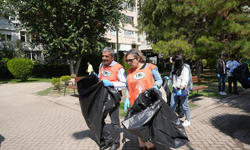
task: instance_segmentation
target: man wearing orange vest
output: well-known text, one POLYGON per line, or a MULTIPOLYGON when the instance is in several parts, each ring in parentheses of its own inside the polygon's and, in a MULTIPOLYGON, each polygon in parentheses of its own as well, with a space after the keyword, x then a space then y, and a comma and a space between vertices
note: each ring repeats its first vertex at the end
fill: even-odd
MULTIPOLYGON (((111 87, 118 91, 120 91, 126 88, 126 77, 124 67, 120 64, 115 61, 114 60, 115 54, 113 49, 109 47, 106 47, 102 52, 102 63, 100 64, 98 77, 102 80, 105 87, 111 87)), ((112 147, 108 150, 116 150, 119 148, 120 144, 120 128, 119 111, 119 107, 120 103, 118 100, 116 107, 111 111, 109 113, 111 120, 112 128, 112 132, 114 133, 111 133, 104 120, 103 121, 104 126, 103 128, 102 137, 102 141, 100 145, 101 150, 109 148, 110 146, 112 147)))

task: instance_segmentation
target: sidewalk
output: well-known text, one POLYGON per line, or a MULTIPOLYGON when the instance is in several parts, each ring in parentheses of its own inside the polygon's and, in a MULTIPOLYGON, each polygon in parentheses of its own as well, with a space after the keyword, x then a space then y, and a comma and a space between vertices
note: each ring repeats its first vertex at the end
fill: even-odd
MULTIPOLYGON (((95 150, 99 150, 99 147, 92 132, 88 128, 81 113, 78 97, 72 96, 59 97, 43 96, 36 96, 35 93, 50 86, 49 83, 23 83, 21 84, 8 84, 0 86, 0 149, 7 150, 95 150)), ((223 99, 216 99, 204 97, 197 97, 193 99, 198 106, 191 111, 191 125, 185 128, 190 140, 189 144, 193 149, 198 150, 208 149, 209 150, 245 150, 250 149, 250 88, 242 92, 238 95, 233 95, 223 99)), ((121 134, 121 145, 119 150, 139 150, 137 138, 122 129, 121 134)), ((189 147, 185 146, 177 150, 189 150, 189 147)), ((157 147, 157 150, 167 150, 170 148, 157 147)), ((107 122, 109 122, 109 117, 107 117, 107 122)), ((124 119, 120 117, 120 122, 124 119)))

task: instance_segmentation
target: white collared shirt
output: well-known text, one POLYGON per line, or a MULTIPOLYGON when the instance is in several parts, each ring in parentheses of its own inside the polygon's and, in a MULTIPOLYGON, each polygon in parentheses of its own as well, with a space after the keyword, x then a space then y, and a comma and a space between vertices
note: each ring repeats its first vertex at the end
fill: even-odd
POLYGON ((173 82, 172 86, 175 88, 180 88, 182 86, 187 87, 189 80, 189 71, 187 67, 184 67, 182 71, 180 76, 179 77, 174 74, 173 75, 173 82))

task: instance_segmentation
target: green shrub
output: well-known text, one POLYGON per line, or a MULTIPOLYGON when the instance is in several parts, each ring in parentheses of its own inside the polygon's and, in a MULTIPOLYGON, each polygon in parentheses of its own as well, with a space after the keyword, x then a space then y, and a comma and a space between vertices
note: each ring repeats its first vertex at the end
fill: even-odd
POLYGON ((202 59, 203 68, 206 68, 207 66, 207 60, 206 59, 202 59))
POLYGON ((51 81, 52 85, 54 85, 58 91, 59 94, 60 92, 61 79, 59 78, 55 78, 53 77, 51 81))
POLYGON ((60 80, 66 82, 70 80, 71 80, 71 76, 67 75, 68 76, 63 76, 59 79, 62 79, 60 80))
POLYGON ((157 64, 156 64, 158 68, 159 72, 163 72, 164 70, 164 63, 159 63, 157 64))
POLYGON ((7 63, 7 65, 8 69, 15 78, 19 78, 23 81, 27 81, 27 80, 30 76, 32 72, 33 66, 34 65, 32 61, 33 60, 22 58, 14 58, 10 60, 7 63))
POLYGON ((67 83, 67 81, 71 80, 71 76, 67 75, 68 76, 63 76, 59 79, 65 83, 65 85, 69 85, 67 83))
POLYGON ((166 69, 170 71, 172 70, 172 64, 173 63, 169 62, 167 63, 166 64, 166 69))

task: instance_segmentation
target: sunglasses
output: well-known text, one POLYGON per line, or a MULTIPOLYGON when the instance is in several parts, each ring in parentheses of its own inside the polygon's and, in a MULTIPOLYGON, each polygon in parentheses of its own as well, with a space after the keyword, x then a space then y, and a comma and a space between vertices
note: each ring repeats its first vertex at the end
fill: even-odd
POLYGON ((132 62, 135 58, 131 59, 124 60, 128 63, 129 62, 132 62))

